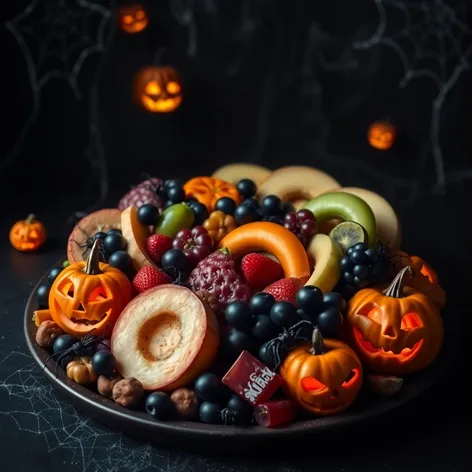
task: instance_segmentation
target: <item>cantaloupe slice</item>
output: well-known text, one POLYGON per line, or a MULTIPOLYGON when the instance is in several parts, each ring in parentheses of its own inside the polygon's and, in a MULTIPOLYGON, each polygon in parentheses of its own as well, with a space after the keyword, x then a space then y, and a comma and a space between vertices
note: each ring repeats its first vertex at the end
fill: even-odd
POLYGON ((259 188, 258 195, 262 198, 268 195, 277 195, 281 200, 285 201, 296 202, 298 206, 298 201, 308 200, 320 194, 340 187, 340 183, 328 174, 324 172, 314 168, 306 166, 287 166, 280 168, 273 172, 270 176, 259 188))
POLYGON ((130 206, 121 213, 121 227, 123 235, 127 242, 127 251, 131 257, 134 269, 138 271, 142 267, 146 265, 154 265, 147 251, 147 239, 151 233, 149 227, 140 223, 138 216, 138 211, 136 207, 130 206))
POLYGON ((262 166, 248 163, 234 163, 219 168, 213 173, 212 177, 227 181, 232 184, 237 184, 240 180, 245 178, 253 180, 258 187, 271 175, 272 171, 262 166))
POLYGON ((36 327, 39 327, 41 323, 48 320, 52 320, 52 317, 50 312, 49 309, 41 309, 39 310, 35 310, 33 314, 32 320, 34 321, 36 327))

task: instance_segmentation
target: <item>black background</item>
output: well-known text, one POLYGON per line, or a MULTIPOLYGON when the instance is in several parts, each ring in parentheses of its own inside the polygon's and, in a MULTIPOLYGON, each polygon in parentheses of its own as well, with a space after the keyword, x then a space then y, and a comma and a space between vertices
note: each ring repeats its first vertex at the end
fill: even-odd
POLYGON ((49 0, 31 3, 31 12, 12 29, 12 21, 29 3, 22 0, 1 6, 3 117, 0 145, 0 195, 2 199, 0 293, 0 391, 2 422, 0 437, 6 469, 39 470, 226 470, 312 470, 315 466, 329 470, 417 470, 425 465, 434 470, 470 470, 470 410, 467 388, 469 354, 464 346, 444 383, 410 407, 360 431, 314 439, 315 447, 284 451, 283 458, 270 459, 274 451, 261 451, 256 458, 227 460, 144 446, 124 438, 107 437, 104 429, 73 412, 69 418, 77 428, 61 428, 66 423, 53 400, 50 411, 39 402, 51 395, 40 375, 29 375, 22 330, 22 311, 29 291, 41 274, 63 254, 71 213, 98 205, 115 205, 119 198, 145 172, 165 177, 211 173, 218 166, 234 161, 251 161, 273 168, 287 164, 308 164, 328 171, 343 184, 364 186, 383 193, 396 206, 404 226, 404 249, 423 256, 437 269, 450 298, 448 309, 461 313, 466 336, 468 327, 470 272, 469 233, 471 156, 470 125, 472 94, 470 87, 470 13, 463 2, 369 0, 320 2, 236 1, 227 6, 212 0, 143 2, 152 18, 149 27, 138 35, 126 35, 115 28, 115 4, 97 1, 49 0), (142 111, 131 101, 133 74, 157 58, 178 68, 184 83, 184 100, 178 112, 156 116, 142 111), (33 210, 46 224, 51 237, 47 248, 36 256, 14 253, 6 241, 9 226, 33 210), (393 150, 382 152, 370 148, 365 137, 370 122, 388 117, 398 128, 399 138, 393 150), (72 69, 83 51, 86 55, 74 88, 72 69), (98 53, 88 54, 86 47, 99 44, 98 53), (64 75, 39 82, 55 71, 64 75), (436 168, 438 156, 442 158, 443 172, 436 168), (70 48, 80 38, 81 49, 70 48))

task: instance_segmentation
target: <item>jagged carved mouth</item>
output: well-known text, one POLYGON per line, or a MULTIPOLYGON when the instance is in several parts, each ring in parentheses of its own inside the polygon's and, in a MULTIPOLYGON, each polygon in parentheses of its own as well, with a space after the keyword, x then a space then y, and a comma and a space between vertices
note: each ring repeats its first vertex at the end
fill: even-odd
POLYGON ((376 353, 388 357, 399 357, 404 360, 409 358, 415 355, 423 346, 424 340, 422 339, 417 342, 410 348, 406 347, 402 349, 397 352, 390 350, 385 350, 384 348, 375 346, 372 342, 365 339, 359 329, 354 328, 354 334, 358 345, 365 351, 371 353, 376 353))

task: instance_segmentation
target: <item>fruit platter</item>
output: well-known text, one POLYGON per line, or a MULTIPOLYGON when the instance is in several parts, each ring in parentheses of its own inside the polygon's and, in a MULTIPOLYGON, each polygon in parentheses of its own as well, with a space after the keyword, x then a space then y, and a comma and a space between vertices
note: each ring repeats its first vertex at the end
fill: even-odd
MULTIPOLYGON (((313 167, 289 166, 274 170, 243 163, 224 166, 209 176, 198 176, 186 181, 150 177, 131 188, 113 208, 100 209, 83 217, 74 227, 65 246, 66 257, 48 271, 30 296, 25 315, 25 331, 30 351, 49 380, 72 401, 94 418, 144 437, 184 437, 241 438, 286 436, 337 427, 387 412, 426 390, 445 367, 444 353, 448 345, 443 317, 446 295, 433 268, 419 256, 407 254, 401 247, 402 229, 394 208, 381 196, 365 188, 343 187, 333 177, 313 167)), ((18 250, 33 250, 27 226, 41 224, 30 217, 9 235, 18 250)))

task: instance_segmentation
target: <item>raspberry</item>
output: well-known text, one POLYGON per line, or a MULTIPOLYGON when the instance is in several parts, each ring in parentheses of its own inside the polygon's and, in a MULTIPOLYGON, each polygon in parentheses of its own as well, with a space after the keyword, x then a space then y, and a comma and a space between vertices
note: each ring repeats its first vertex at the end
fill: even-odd
POLYGON ((237 271, 236 264, 233 258, 227 249, 222 249, 213 253, 201 261, 191 273, 189 279, 189 285, 194 292, 204 290, 215 296, 223 310, 229 302, 236 300, 242 300, 247 301, 251 296, 251 291, 248 285, 244 283, 237 271))
POLYGON ((138 272, 134 278, 132 283, 135 289, 140 293, 151 288, 164 284, 168 284, 172 283, 171 277, 164 272, 160 270, 153 266, 143 266, 138 272))
POLYGON ((163 181, 157 178, 152 178, 143 181, 134 188, 127 192, 121 199, 118 205, 118 209, 122 211, 130 206, 134 206, 138 208, 145 204, 153 204, 161 210, 164 208, 165 203, 163 199, 158 195, 163 187, 163 181))
POLYGON ((152 259, 156 264, 160 265, 163 254, 172 248, 172 238, 161 234, 154 234, 149 236, 147 240, 147 250, 152 259))

